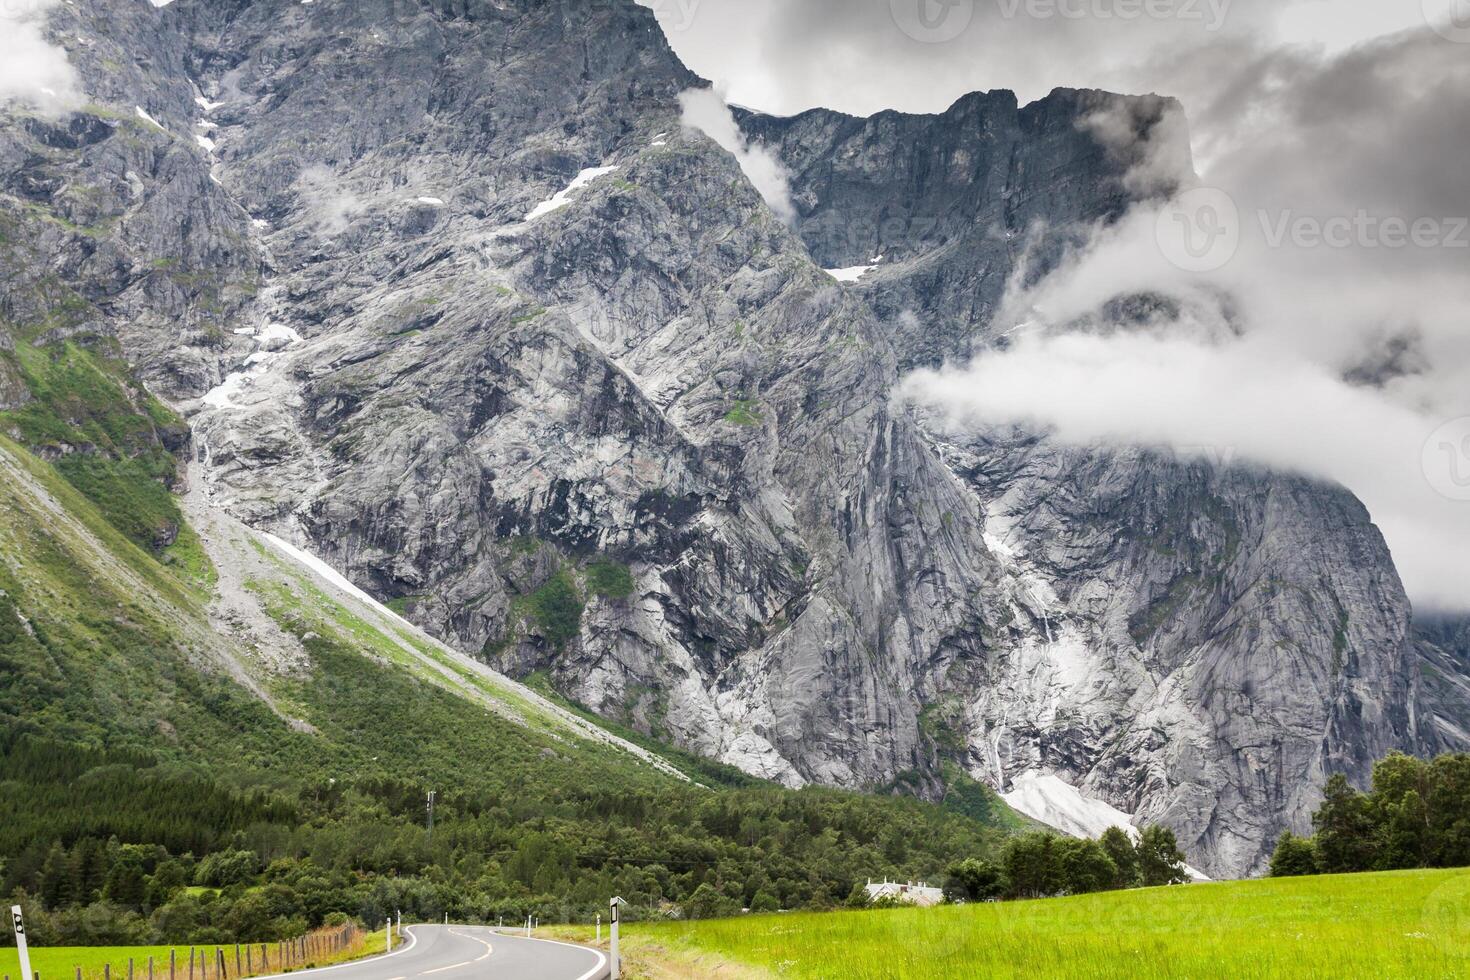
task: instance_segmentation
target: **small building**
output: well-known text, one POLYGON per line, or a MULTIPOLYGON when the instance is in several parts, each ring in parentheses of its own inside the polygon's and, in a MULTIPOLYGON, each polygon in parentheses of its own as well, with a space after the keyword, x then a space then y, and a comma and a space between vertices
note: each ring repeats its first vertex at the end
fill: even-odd
POLYGON ((881 883, 875 883, 869 880, 865 888, 869 903, 885 900, 927 908, 942 904, 944 895, 942 889, 930 886, 925 883, 902 883, 885 881, 881 883))

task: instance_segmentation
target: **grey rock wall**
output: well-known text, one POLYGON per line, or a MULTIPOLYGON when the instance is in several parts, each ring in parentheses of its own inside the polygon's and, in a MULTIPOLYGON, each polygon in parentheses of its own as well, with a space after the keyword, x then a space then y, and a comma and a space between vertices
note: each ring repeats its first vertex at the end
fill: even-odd
MULTIPOLYGON (((1120 808, 1175 827, 1194 864, 1218 875, 1256 870, 1282 827, 1303 828, 1324 773, 1361 775, 1383 750, 1427 745, 1410 611, 1383 542, 1363 508, 1340 487, 1142 452, 1068 450, 1008 428, 953 432, 892 402, 901 372, 994 342, 990 320, 1023 254, 1043 266, 1088 223, 1115 219, 1130 203, 1128 148, 1099 143, 1087 120, 1120 106, 1150 140, 1174 104, 1066 90, 1025 108, 1007 93, 968 96, 942 116, 742 116, 742 126, 789 162, 799 217, 793 229, 777 220, 726 152, 680 126, 677 93, 700 82, 671 54, 650 12, 630 2, 383 3, 180 0, 158 11, 123 0, 93 0, 58 12, 53 32, 87 38, 74 55, 101 106, 53 132, 12 113, 0 128, 6 206, 35 191, 65 223, 26 218, 44 236, 21 270, 58 266, 151 386, 189 410, 208 499, 252 524, 293 537, 437 635, 517 676, 542 670, 560 690, 600 712, 771 779, 942 794, 955 765, 1003 791, 1022 774, 1048 772, 1120 808), (865 263, 881 251, 881 268, 857 284, 841 285, 821 270, 865 263), (527 217, 586 170, 609 167, 548 214, 527 217), (95 216, 67 188, 103 186, 95 216), (162 128, 127 122, 132 103, 145 107, 162 128), (65 225, 114 221, 100 238, 65 225)), ((4 271, 0 301, 20 309, 35 277, 4 271)), ((1437 717, 1450 721, 1456 702, 1436 687, 1437 717)))

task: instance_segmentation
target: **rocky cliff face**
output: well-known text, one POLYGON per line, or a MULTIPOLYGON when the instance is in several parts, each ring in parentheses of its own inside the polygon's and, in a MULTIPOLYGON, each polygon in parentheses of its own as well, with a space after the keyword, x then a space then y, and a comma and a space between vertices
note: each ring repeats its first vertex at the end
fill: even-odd
MULTIPOLYGON (((1343 489, 1231 466, 1194 463, 1154 453, 1066 450, 1037 434, 997 428, 956 432, 921 417, 923 439, 976 498, 987 546, 1002 568, 1002 587, 977 599, 1008 625, 1006 639, 978 663, 957 658, 930 699, 928 719, 972 774, 1002 788, 1028 773, 1047 772, 1138 817, 1168 823, 1215 870, 1255 869, 1283 827, 1306 828, 1326 773, 1342 770, 1360 776, 1385 751, 1414 746, 1418 678, 1408 630, 1410 611, 1384 541, 1362 506, 1343 489)), ((799 233, 813 253, 836 268, 870 267, 854 286, 884 323, 904 364, 932 364, 1006 341, 994 317, 1012 279, 1043 274, 1083 228, 1118 218, 1142 189, 1131 167, 1142 147, 1188 160, 1178 104, 1158 98, 1123 100, 1102 93, 1060 91, 1021 110, 1006 93, 966 97, 941 116, 881 115, 861 120, 821 110, 786 119, 746 116, 744 129, 775 146, 791 170, 799 233), (1130 141, 1117 142, 1118 120, 1133 128, 1130 141)))
POLYGON ((1405 599, 1380 535, 1347 492, 1293 478, 1138 453, 1064 451, 1032 433, 948 431, 891 401, 900 373, 988 343, 992 313, 1022 255, 1053 256, 1085 223, 1115 218, 1129 202, 1127 147, 1094 131, 1097 113, 1122 109, 1141 140, 1154 138, 1171 104, 1065 91, 1023 109, 1006 93, 968 97, 942 116, 742 118, 742 125, 788 160, 799 217, 793 229, 776 219, 729 154, 679 124, 678 92, 700 83, 670 53, 650 13, 630 2, 397 3, 179 0, 158 12, 126 0, 97 0, 56 13, 55 35, 82 37, 76 57, 103 108, 67 123, 85 145, 35 161, 36 122, 13 114, 5 121, 7 203, 39 175, 59 175, 38 206, 80 227, 71 192, 84 179, 110 187, 107 275, 96 272, 94 237, 61 224, 43 250, 67 257, 66 281, 93 297, 141 377, 189 411, 213 504, 304 544, 437 635, 516 675, 545 670, 561 690, 598 710, 774 780, 906 788, 935 799, 963 772, 1004 791, 1026 774, 1056 774, 1085 793, 1176 828, 1194 864, 1219 875, 1253 870, 1282 827, 1303 824, 1324 771, 1362 773, 1374 754, 1416 744, 1418 683, 1405 599), (879 268, 854 284, 822 271, 869 264, 879 268))

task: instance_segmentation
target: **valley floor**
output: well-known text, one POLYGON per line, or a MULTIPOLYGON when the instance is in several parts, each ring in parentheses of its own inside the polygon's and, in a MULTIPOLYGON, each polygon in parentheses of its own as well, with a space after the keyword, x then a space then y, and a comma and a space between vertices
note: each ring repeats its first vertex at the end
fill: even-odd
POLYGON ((1399 978, 1462 978, 1470 975, 1470 870, 1400 872, 1203 884, 1026 902, 941 907, 936 909, 774 915, 698 922, 627 925, 622 942, 629 975, 650 978, 697 975, 714 977, 881 978, 1088 978, 1399 978))

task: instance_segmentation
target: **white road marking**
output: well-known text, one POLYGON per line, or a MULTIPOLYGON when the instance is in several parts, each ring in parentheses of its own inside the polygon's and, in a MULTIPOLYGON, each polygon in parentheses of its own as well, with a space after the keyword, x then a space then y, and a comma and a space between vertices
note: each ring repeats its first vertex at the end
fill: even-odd
MULTIPOLYGON (((330 966, 297 971, 288 974, 293 978, 329 971, 353 967, 359 967, 365 964, 375 963, 388 958, 399 955, 410 950, 417 944, 418 938, 411 927, 404 929, 410 936, 409 943, 386 954, 346 962, 330 966)), ((254 978, 254 980, 267 980, 267 978, 254 978)), ((287 976, 284 974, 278 974, 274 976, 287 976)), ((406 980, 405 977, 398 980, 406 980)))
POLYGON ((592 980, 608 965, 607 957, 600 951, 589 947, 550 940, 532 939, 527 941, 546 943, 562 946, 594 955, 597 959, 597 964, 591 969, 574 980, 592 980))
POLYGON ((464 961, 454 964, 421 972, 418 976, 426 976, 459 968, 470 965, 472 961, 464 961))
POLYGON ((487 958, 493 954, 493 948, 490 943, 480 938, 450 929, 451 934, 472 940, 486 946, 486 952, 471 962, 480 962, 487 958))

